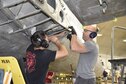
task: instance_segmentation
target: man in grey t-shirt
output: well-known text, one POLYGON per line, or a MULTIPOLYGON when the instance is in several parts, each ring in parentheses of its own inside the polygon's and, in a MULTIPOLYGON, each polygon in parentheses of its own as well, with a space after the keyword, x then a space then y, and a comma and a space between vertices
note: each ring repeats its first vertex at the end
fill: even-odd
POLYGON ((98 46, 93 40, 93 37, 94 39, 97 35, 98 30, 96 26, 92 25, 88 25, 90 26, 85 26, 83 34, 83 40, 85 41, 84 43, 80 43, 77 39, 77 35, 73 27, 71 27, 72 31, 72 35, 71 36, 69 35, 66 37, 71 40, 71 50, 76 52, 80 53, 79 59, 77 67, 76 75, 77 77, 75 83, 76 84, 96 84, 96 78, 94 70, 96 62, 97 62, 98 54, 99 51, 98 46))

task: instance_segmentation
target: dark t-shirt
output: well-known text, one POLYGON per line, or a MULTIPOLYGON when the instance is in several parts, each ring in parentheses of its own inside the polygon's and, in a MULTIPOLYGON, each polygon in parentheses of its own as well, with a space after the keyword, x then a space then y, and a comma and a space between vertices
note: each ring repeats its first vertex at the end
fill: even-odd
POLYGON ((33 45, 30 45, 27 50, 26 53, 26 73, 28 80, 30 84, 45 84, 44 82, 46 75, 50 62, 54 61, 55 60, 56 52, 57 51, 47 50, 48 49, 40 50, 35 50, 33 49, 33 45))

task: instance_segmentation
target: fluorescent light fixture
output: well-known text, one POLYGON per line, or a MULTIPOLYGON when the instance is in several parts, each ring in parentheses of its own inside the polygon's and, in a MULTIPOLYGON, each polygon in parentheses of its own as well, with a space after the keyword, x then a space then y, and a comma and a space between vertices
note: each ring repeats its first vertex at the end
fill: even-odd
POLYGON ((100 5, 102 5, 103 0, 102 2, 102 0, 98 0, 100 5))
POLYGON ((98 37, 102 36, 102 34, 97 34, 98 37))
POLYGON ((124 39, 123 42, 126 42, 126 39, 124 39))
POLYGON ((117 22, 118 19, 116 17, 112 20, 115 22, 117 22))

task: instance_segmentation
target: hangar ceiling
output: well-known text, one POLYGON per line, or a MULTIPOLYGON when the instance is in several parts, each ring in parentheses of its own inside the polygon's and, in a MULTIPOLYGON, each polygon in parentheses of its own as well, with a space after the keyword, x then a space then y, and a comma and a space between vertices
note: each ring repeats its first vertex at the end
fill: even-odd
POLYGON ((118 17, 126 15, 126 1, 124 0, 119 0, 121 1, 117 0, 92 0, 94 1, 86 0, 65 0, 65 1, 68 5, 69 7, 77 17, 83 25, 93 24, 95 23, 99 23, 110 20, 115 19, 113 18, 118 17))

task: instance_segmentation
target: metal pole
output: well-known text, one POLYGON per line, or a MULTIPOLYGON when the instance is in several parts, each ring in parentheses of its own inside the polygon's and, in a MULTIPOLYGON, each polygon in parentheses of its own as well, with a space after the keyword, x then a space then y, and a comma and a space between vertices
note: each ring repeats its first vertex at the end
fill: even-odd
POLYGON ((114 51, 114 33, 115 27, 112 27, 111 40, 111 59, 113 59, 114 51))
POLYGON ((120 83, 118 84, 122 84, 123 75, 124 71, 125 65, 122 65, 121 70, 121 77, 119 81, 120 83))
POLYGON ((17 16, 16 19, 17 20, 18 20, 26 18, 37 14, 41 12, 41 10, 38 10, 34 11, 30 13, 18 18, 17 16))
POLYGON ((0 24, 0 26, 7 24, 8 24, 14 21, 19 20, 32 16, 41 12, 41 10, 37 10, 33 12, 28 14, 21 17, 17 17, 13 20, 9 20, 0 24))
MULTIPOLYGON (((113 59, 114 51, 114 31, 115 27, 112 27, 111 40, 111 61, 113 59)), ((112 64, 111 65, 112 78, 112 84, 114 84, 114 70, 113 72, 114 68, 113 70, 114 65, 112 64)))
POLYGON ((57 24, 47 29, 46 27, 46 30, 43 31, 47 32, 51 30, 54 30, 51 28, 55 28, 61 25, 57 24))
POLYGON ((0 26, 13 22, 15 20, 8 20, 8 21, 1 23, 0 26))
POLYGON ((31 28, 37 26, 46 22, 52 19, 50 18, 48 18, 35 24, 29 26, 24 29, 20 29, 9 34, 12 34, 20 32, 31 28))
POLYGON ((118 26, 117 26, 114 28, 126 30, 126 27, 118 26))
POLYGON ((10 8, 24 3, 29 2, 25 0, 23 1, 22 1, 15 3, 5 6, 1 8, 0 9, 0 10, 6 8, 10 8))

